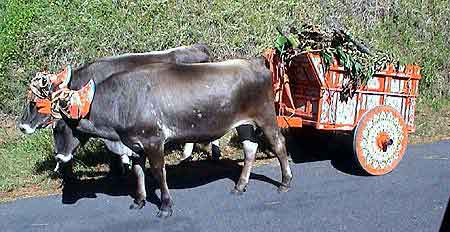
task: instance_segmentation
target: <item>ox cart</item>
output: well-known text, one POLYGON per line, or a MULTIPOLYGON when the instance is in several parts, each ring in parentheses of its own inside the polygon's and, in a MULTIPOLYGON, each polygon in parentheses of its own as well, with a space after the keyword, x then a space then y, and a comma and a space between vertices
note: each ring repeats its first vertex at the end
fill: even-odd
POLYGON ((396 167, 404 155, 408 141, 408 133, 415 131, 414 118, 420 76, 420 67, 413 65, 387 65, 384 70, 374 73, 367 83, 356 88, 351 96, 345 100, 342 100, 343 86, 348 79, 343 66, 335 59, 326 67, 319 51, 301 52, 290 58, 289 64, 285 64, 274 48, 266 51, 265 56, 270 66, 272 74, 278 125, 283 128, 298 128, 307 126, 326 131, 343 131, 353 135, 353 148, 355 161, 362 170, 372 175, 382 175, 390 172, 396 167))

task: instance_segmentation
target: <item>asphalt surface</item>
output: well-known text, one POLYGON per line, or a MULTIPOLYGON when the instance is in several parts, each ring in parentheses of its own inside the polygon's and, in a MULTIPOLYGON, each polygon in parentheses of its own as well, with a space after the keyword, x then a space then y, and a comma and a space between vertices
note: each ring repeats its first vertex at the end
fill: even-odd
MULTIPOLYGON (((248 191, 242 195, 234 195, 230 193, 239 170, 234 162, 199 162, 188 165, 180 165, 169 168, 169 185, 174 202, 174 215, 166 219, 156 218, 158 199, 155 195, 150 195, 146 206, 140 210, 129 210, 130 199, 125 181, 120 182, 103 179, 98 181, 84 182, 65 188, 63 195, 20 200, 0 205, 0 231, 178 231, 430 231, 448 231, 448 220, 443 219, 445 213, 449 220, 450 172, 450 141, 424 145, 410 145, 404 158, 393 172, 387 175, 378 177, 362 176, 340 159, 324 157, 316 153, 320 158, 295 158, 291 166, 294 175, 293 186, 290 192, 281 194, 276 191, 277 182, 280 178, 280 169, 275 163, 254 169, 248 191)), ((334 146, 327 153, 340 153, 339 146, 334 146)), ((149 191, 154 191, 154 181, 148 181, 149 191)), ((326 148, 330 144, 322 144, 326 148)))

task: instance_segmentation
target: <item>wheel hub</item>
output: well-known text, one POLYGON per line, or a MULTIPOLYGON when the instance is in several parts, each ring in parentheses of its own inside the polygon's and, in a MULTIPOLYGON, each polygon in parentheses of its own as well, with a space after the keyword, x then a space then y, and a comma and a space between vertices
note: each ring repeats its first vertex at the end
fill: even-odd
POLYGON ((386 152, 389 146, 393 144, 393 140, 390 138, 389 134, 383 131, 378 134, 376 138, 376 144, 378 148, 384 152, 386 152))

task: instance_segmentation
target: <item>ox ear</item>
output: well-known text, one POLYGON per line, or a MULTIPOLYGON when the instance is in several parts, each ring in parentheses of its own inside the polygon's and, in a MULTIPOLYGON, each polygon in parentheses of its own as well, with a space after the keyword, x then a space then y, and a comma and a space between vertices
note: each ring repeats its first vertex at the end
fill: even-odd
POLYGON ((94 80, 91 79, 91 80, 78 91, 80 95, 80 97, 82 97, 91 102, 92 102, 95 92, 95 84, 94 80))
POLYGON ((71 65, 67 65, 65 69, 61 72, 55 75, 50 76, 50 81, 52 84, 53 91, 54 90, 62 89, 67 87, 71 79, 72 73, 72 69, 71 65))

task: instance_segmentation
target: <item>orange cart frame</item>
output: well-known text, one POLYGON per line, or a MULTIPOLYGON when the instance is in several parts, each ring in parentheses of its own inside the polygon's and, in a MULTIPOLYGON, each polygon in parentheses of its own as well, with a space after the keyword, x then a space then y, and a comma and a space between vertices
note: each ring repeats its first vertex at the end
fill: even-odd
POLYGON ((342 87, 348 79, 342 65, 335 59, 330 66, 326 67, 319 50, 299 53, 290 57, 288 64, 284 64, 275 49, 269 49, 264 53, 272 72, 272 79, 278 125, 283 128, 297 128, 305 126, 313 127, 319 130, 354 132, 354 148, 361 167, 370 174, 379 175, 389 172, 395 167, 403 155, 407 144, 408 132, 415 132, 414 121, 419 82, 421 78, 420 67, 415 65, 395 66, 391 64, 381 71, 376 73, 368 80, 367 84, 356 89, 352 95, 345 100, 341 99, 343 89, 342 87), (376 153, 377 157, 382 157, 384 153, 377 154, 379 150, 389 152, 384 148, 393 145, 396 149, 391 155, 395 160, 387 159, 386 163, 377 163, 377 159, 369 156, 376 153), (373 161, 374 168, 366 162, 373 161), (375 146, 371 142, 367 143, 367 139, 372 139, 375 146), (383 122, 385 125, 379 123, 374 125, 374 122, 383 122), (361 152, 369 148, 370 152, 361 152), (383 128, 390 124, 391 128, 383 128), (392 131, 399 131, 397 135, 392 131), (364 142, 366 146, 360 146, 364 142))

